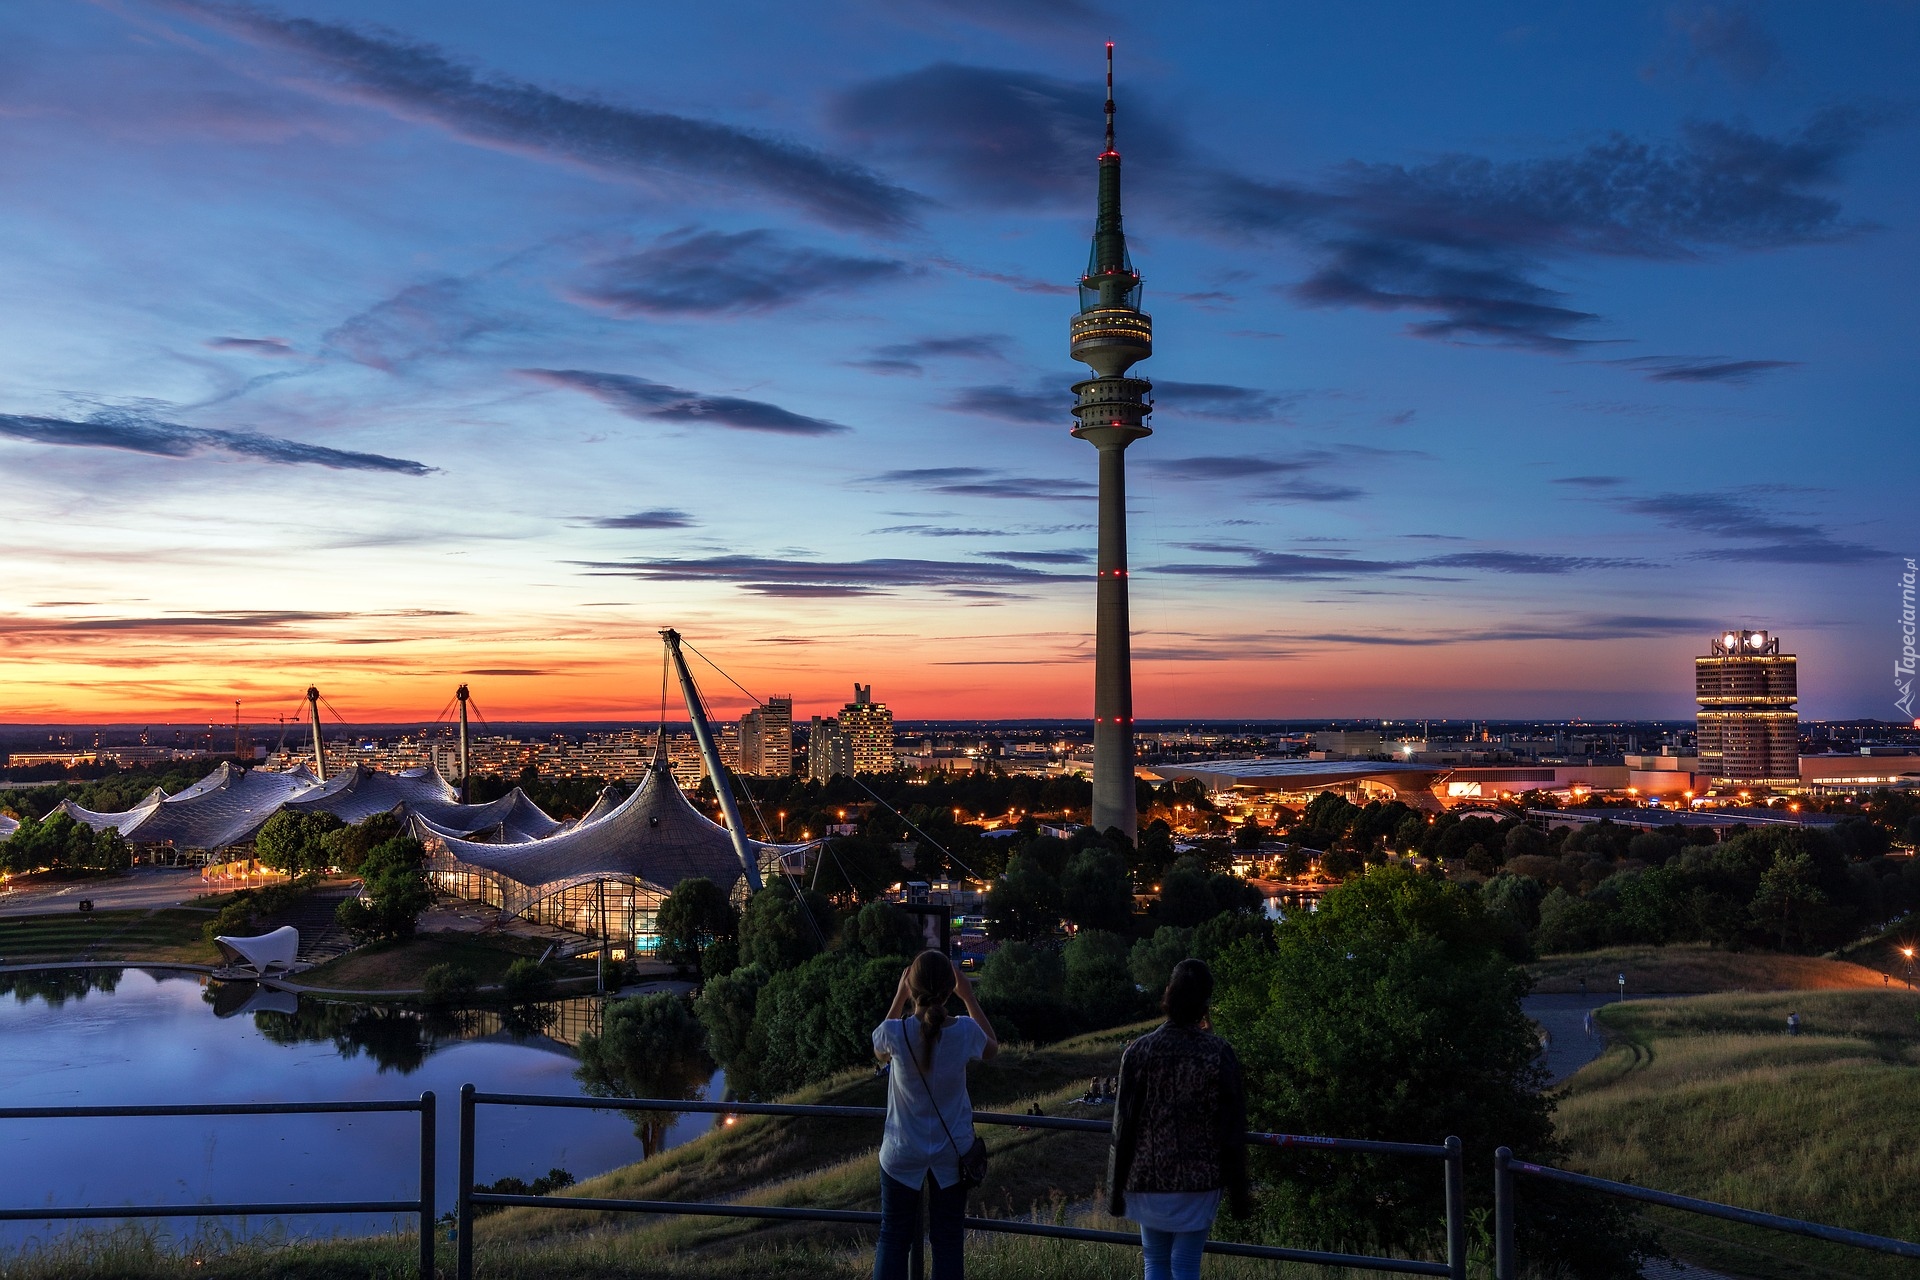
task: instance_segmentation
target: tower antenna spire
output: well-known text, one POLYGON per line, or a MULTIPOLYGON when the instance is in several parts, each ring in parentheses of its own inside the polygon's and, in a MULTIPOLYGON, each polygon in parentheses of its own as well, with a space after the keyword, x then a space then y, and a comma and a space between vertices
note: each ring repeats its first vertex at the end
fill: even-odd
POLYGON ((1110 40, 1106 42, 1106 96, 1104 108, 1105 114, 1105 155, 1117 154, 1115 146, 1115 107, 1113 86, 1114 82, 1113 71, 1114 42, 1110 40))

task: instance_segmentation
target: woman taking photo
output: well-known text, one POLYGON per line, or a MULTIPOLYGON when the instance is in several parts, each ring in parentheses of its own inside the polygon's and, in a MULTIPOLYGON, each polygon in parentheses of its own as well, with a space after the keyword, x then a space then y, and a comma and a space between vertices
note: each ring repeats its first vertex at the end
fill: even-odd
POLYGON ((903 972, 885 1021, 873 1031, 875 1058, 889 1064, 887 1120, 880 1154, 882 1219, 874 1268, 874 1280, 906 1280, 911 1245, 919 1228, 922 1188, 931 1180, 928 1233, 933 1280, 962 1280, 966 1187, 961 1178, 961 1158, 974 1144, 971 1104, 966 1085, 967 1063, 994 1057, 998 1041, 967 980, 940 950, 921 952, 903 972), (957 993, 967 1015, 954 1018, 947 1005, 957 993))
POLYGON ((1233 1216, 1244 1217, 1250 1210, 1246 1173, 1244 1084, 1233 1048, 1209 1030, 1208 1009, 1214 980, 1205 962, 1190 958, 1175 966, 1161 1002, 1168 1021, 1129 1045, 1122 1057, 1112 1128, 1108 1180, 1110 1214, 1135 1220, 1142 1234, 1145 1280, 1198 1280, 1203 1247, 1224 1192, 1233 1216))

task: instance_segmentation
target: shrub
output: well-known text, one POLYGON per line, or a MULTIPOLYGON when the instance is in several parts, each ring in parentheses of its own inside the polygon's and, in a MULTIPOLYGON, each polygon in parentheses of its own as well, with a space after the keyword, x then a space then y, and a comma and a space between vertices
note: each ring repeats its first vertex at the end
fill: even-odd
POLYGON ((426 970, 422 978, 423 998, 428 1005, 440 1008, 453 1007, 471 1002, 477 986, 476 978, 472 971, 463 966, 449 962, 437 964, 426 970))
POLYGON ((554 990, 554 978, 546 967, 529 957, 521 957, 511 963, 502 978, 502 997, 512 1004, 533 1003, 551 998, 554 990))

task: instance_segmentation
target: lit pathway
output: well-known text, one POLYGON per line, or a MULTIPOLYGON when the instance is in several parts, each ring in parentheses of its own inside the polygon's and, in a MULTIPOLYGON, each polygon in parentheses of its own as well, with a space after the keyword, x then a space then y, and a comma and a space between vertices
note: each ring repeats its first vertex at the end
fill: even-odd
POLYGON ((1590 1036, 1585 1029, 1586 1013, 1619 999, 1613 993, 1594 993, 1589 995, 1569 994, 1551 994, 1530 996, 1523 1000, 1523 1011, 1551 1037, 1544 1063, 1550 1074, 1550 1084, 1557 1086, 1600 1055, 1607 1044, 1604 1035, 1597 1027, 1590 1036))

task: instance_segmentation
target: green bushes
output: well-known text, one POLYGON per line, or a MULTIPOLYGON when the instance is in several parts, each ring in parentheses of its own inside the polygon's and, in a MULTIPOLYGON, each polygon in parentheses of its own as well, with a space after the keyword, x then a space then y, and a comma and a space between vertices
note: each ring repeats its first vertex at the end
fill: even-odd
POLYGON ((362 896, 342 902, 336 912, 340 925, 360 941, 412 937, 420 914, 431 905, 432 896, 425 877, 423 845, 412 837, 396 837, 381 844, 368 853, 362 866, 362 896))
POLYGON ((97 832, 64 813, 55 813, 45 819, 21 818, 18 827, 0 846, 0 869, 17 874, 44 868, 63 870, 121 870, 132 864, 129 847, 117 830, 107 829, 97 832))
POLYGON ((427 968, 422 979, 423 999, 427 1005, 442 1008, 454 1007, 472 1003, 477 989, 477 981, 472 971, 464 966, 453 963, 441 963, 427 968))
POLYGON ((521 1005, 538 1002, 553 998, 555 983, 552 974, 541 964, 530 957, 521 957, 510 964, 502 978, 501 997, 510 1004, 521 1005))

